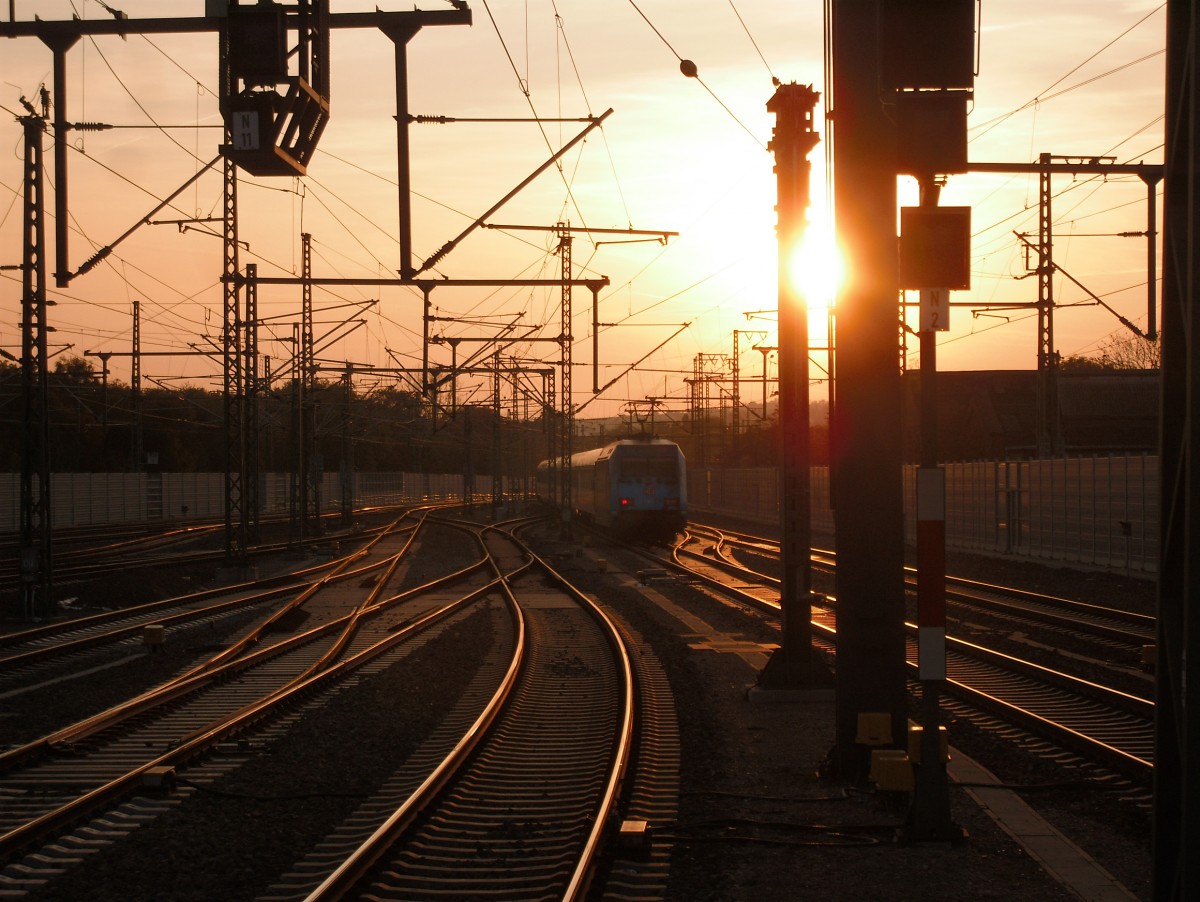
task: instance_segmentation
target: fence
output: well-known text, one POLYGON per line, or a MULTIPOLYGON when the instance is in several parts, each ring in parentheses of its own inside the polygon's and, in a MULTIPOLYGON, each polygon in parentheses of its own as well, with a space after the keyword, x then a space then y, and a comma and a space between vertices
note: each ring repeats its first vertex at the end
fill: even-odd
MULTIPOLYGON (((224 473, 62 473, 51 477, 51 524, 55 529, 152 520, 186 521, 219 519, 224 516, 225 492, 224 473)), ((463 496, 462 474, 392 473, 355 473, 351 492, 355 506, 457 499, 463 496)), ((269 473, 260 475, 258 484, 259 514, 265 516, 289 513, 293 492, 290 474, 269 473)), ((20 527, 20 474, 0 474, 0 530, 17 531, 20 527)), ((324 474, 318 492, 322 510, 338 510, 342 503, 342 481, 339 473, 324 474)), ((476 493, 491 493, 491 478, 477 475, 475 482, 476 493)))
MULTIPOLYGON (((1135 573, 1157 572, 1159 523, 1159 458, 1154 455, 946 464, 946 547, 958 550, 1073 563, 1135 573)), ((777 524, 780 514, 778 472, 772 468, 731 470, 694 469, 689 474, 689 506, 777 524)), ((835 525, 828 467, 811 469, 812 535, 832 539, 835 525)), ((915 466, 904 467, 903 484, 907 541, 915 543, 915 466)))
MULTIPOLYGON (((1159 458, 1153 455, 946 464, 946 547, 958 550, 1075 563, 1137 573, 1158 571, 1159 458)), ((224 475, 219 473, 65 473, 52 476, 52 525, 57 528, 150 520, 209 520, 224 517, 224 475)), ((725 469, 690 469, 688 476, 689 505, 694 509, 726 513, 757 521, 779 523, 779 478, 775 468, 725 469)), ((463 496, 462 474, 394 473, 356 473, 351 487, 355 506, 457 499, 463 496)), ((832 540, 835 525, 828 467, 811 469, 812 530, 814 537, 832 540)), ((258 489, 260 516, 287 514, 291 507, 292 481, 289 474, 261 474, 258 489)), ((0 473, 0 530, 17 531, 20 527, 20 475, 0 473)), ((324 475, 318 493, 323 511, 339 510, 343 500, 340 474, 324 475)), ((909 466, 903 476, 907 540, 915 543, 915 467, 909 466)), ((491 495, 491 478, 482 474, 473 478, 476 497, 491 495)), ((505 489, 521 491, 526 481, 505 482, 505 489)))

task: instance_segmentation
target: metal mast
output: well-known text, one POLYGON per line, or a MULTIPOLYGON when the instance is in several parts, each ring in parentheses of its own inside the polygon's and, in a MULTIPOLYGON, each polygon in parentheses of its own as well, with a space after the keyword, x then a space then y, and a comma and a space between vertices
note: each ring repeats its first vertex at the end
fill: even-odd
POLYGON ((895 122, 880 98, 879 15, 888 4, 869 0, 832 0, 832 79, 827 105, 837 110, 830 129, 835 177, 835 218, 849 278, 837 297, 838 384, 831 436, 836 463, 830 475, 837 501, 836 516, 838 619, 836 647, 836 770, 848 778, 866 774, 865 748, 857 742, 860 713, 885 714, 895 740, 906 734, 908 709, 905 662, 904 524, 900 419, 901 397, 896 320, 897 276, 895 122))
POLYGON ((245 504, 245 516, 249 540, 257 541, 259 521, 258 485, 260 440, 259 419, 260 396, 261 390, 258 372, 258 355, 257 332, 258 325, 257 304, 258 297, 257 264, 248 264, 246 268, 246 307, 244 357, 244 382, 245 390, 244 413, 244 433, 246 442, 245 469, 243 480, 245 504))
POLYGON ((43 169, 43 136, 45 132, 48 96, 43 90, 41 115, 26 101, 29 116, 22 117, 25 141, 24 196, 24 224, 21 369, 23 390, 20 572, 24 615, 30 618, 50 617, 57 613, 52 591, 52 544, 48 401, 48 340, 45 244, 45 181, 43 169))
POLYGON ((561 262, 561 277, 563 281, 561 292, 561 384, 562 412, 560 457, 561 487, 561 503, 564 526, 569 531, 573 508, 572 485, 570 474, 570 462, 574 424, 574 410, 572 396, 572 287, 570 283, 573 268, 572 259, 572 249, 573 239, 567 223, 560 223, 557 229, 561 262))
POLYGON ((1061 450, 1061 438, 1058 426, 1057 357, 1054 347, 1053 318, 1054 314, 1051 191, 1051 173, 1046 165, 1051 161, 1051 153, 1042 153, 1039 159, 1043 167, 1039 174, 1039 193, 1038 300, 1038 381, 1039 417, 1038 448, 1040 456, 1055 455, 1061 450))
POLYGON ((141 354, 140 323, 140 301, 134 300, 133 308, 131 370, 131 390, 132 422, 131 450, 132 462, 131 470, 136 473, 141 471, 144 459, 141 407, 141 354))
MULTIPOLYGON (((242 430, 244 401, 241 344, 240 274, 237 214, 237 166, 231 154, 234 142, 231 117, 226 115, 223 154, 223 266, 222 270, 223 318, 222 340, 223 366, 223 407, 225 450, 225 552, 227 562, 241 564, 245 560, 247 545, 244 484, 245 466, 245 444, 242 430)), ((223 114, 233 93, 236 79, 230 64, 233 26, 227 18, 220 23, 219 44, 219 80, 223 114)))
POLYGON ((1200 14, 1195 3, 1170 0, 1167 4, 1166 124, 1162 312, 1162 408, 1160 561, 1158 589, 1154 801, 1154 900, 1182 902, 1200 895, 1200 734, 1200 706, 1195 702, 1200 680, 1200 617, 1197 563, 1200 559, 1200 389, 1200 297, 1197 293, 1197 261, 1200 256, 1200 236, 1196 216, 1200 193, 1196 163, 1200 140, 1196 126, 1200 94, 1200 72, 1197 61, 1200 14))
POLYGON ((240 280, 237 229, 237 167, 228 156, 223 161, 224 183, 224 243, 222 284, 223 288, 223 400, 225 436, 225 512, 226 557, 230 562, 244 562, 247 546, 244 481, 245 471, 245 445, 243 438, 244 385, 242 367, 241 338, 240 280))
POLYGON ((738 448, 740 419, 740 365, 739 330, 733 330, 732 364, 732 403, 731 426, 732 440, 735 453, 738 448))
POLYGON ((317 385, 314 348, 311 234, 302 233, 302 271, 301 286, 302 300, 300 342, 297 352, 297 383, 300 392, 301 442, 299 481, 301 494, 300 512, 302 537, 307 531, 306 525, 311 517, 314 533, 319 534, 321 530, 320 511, 320 492, 321 466, 315 440, 316 425, 315 406, 317 385))

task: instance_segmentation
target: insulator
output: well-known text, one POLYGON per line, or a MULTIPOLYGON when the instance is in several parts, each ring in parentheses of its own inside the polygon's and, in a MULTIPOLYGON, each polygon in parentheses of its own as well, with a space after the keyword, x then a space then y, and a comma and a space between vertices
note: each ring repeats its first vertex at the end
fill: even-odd
POLYGON ((111 124, 96 122, 78 122, 70 124, 70 129, 80 131, 97 131, 110 129, 115 127, 111 124))
POLYGON ((79 269, 76 275, 84 275, 97 265, 111 253, 113 249, 110 245, 103 248, 84 263, 79 269))

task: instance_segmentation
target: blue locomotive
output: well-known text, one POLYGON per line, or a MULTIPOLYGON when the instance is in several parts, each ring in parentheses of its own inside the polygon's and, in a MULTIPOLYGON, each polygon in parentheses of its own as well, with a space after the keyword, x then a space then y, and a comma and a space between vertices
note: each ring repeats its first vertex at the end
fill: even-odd
MULTIPOLYGON (((569 461, 573 513, 582 519, 624 536, 652 539, 669 537, 686 524, 686 463, 681 449, 668 439, 621 439, 599 448, 574 454, 569 461)), ((549 461, 543 461, 537 468, 538 495, 550 501, 552 474, 549 461)))

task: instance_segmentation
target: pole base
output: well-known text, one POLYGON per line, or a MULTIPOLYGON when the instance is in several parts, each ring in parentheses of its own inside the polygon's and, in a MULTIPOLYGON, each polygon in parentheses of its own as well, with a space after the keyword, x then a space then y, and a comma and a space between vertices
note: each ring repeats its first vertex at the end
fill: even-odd
POLYGON ((965 842, 968 837, 966 830, 953 822, 946 822, 937 824, 924 824, 918 823, 906 825, 900 832, 901 840, 905 842, 944 842, 956 846, 965 842))
POLYGON ((834 689, 835 685, 833 677, 827 668, 813 660, 811 656, 789 655, 786 648, 780 647, 772 653, 766 665, 759 674, 756 684, 758 688, 765 690, 826 689, 834 689))

